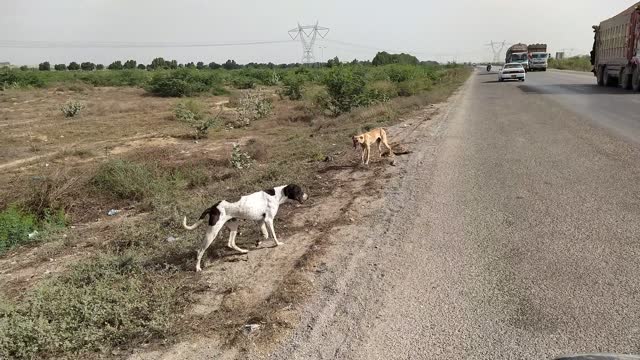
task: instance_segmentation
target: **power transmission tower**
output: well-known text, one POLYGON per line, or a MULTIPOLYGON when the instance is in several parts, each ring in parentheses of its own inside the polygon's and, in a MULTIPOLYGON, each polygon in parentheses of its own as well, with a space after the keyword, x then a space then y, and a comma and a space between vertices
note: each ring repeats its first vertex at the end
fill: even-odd
POLYGON ((324 39, 329 32, 329 28, 318 26, 318 22, 316 22, 315 25, 311 25, 303 26, 298 23, 298 27, 288 31, 289 34, 292 39, 295 40, 299 38, 302 44, 303 52, 302 62, 307 64, 315 62, 315 57, 313 51, 313 47, 318 35, 319 36, 324 39))
POLYGON ((491 41, 489 44, 485 44, 486 46, 490 46, 492 50, 494 55, 493 62, 497 63, 501 61, 500 57, 503 50, 506 45, 506 41, 498 42, 491 41))

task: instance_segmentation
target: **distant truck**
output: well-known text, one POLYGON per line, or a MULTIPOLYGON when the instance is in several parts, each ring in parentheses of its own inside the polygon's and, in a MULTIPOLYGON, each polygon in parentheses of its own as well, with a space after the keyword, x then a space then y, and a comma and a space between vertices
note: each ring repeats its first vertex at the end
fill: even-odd
POLYGON ((538 70, 547 71, 549 54, 547 52, 547 44, 533 44, 528 46, 529 62, 529 67, 530 71, 534 71, 538 70))
POLYGON ((520 63, 525 68, 525 72, 529 70, 529 63, 528 48, 526 44, 519 43, 513 45, 507 50, 506 54, 505 63, 520 63))
POLYGON ((601 86, 610 86, 619 85, 623 88, 640 91, 640 2, 617 15, 600 23, 600 25, 593 26, 594 32, 594 43, 591 58, 592 70, 597 79, 597 84, 601 86))

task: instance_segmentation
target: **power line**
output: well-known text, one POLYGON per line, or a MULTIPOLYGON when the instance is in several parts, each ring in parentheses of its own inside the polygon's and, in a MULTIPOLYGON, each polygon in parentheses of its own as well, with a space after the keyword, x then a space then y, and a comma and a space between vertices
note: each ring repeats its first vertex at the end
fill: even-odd
POLYGON ((120 42, 60 42, 38 41, 22 41, 0 40, 0 48, 164 48, 183 48, 206 47, 221 47, 242 46, 261 45, 274 44, 293 43, 293 40, 260 41, 238 42, 216 43, 158 43, 148 42, 142 43, 120 42))

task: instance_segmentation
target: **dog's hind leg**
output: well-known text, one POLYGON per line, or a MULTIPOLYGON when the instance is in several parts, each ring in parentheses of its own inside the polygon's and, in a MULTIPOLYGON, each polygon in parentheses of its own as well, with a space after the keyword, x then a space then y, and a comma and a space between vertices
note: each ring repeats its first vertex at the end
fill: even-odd
POLYGON ((246 253, 249 251, 238 247, 235 243, 235 239, 237 234, 238 226, 238 221, 231 221, 226 225, 228 226, 230 230, 230 234, 229 238, 228 247, 242 253, 246 253))
MULTIPOLYGON (((269 238, 269 236, 266 223, 263 221, 260 226, 260 230, 262 234, 262 235, 265 240, 269 238)), ((261 241, 259 238, 256 242, 256 247, 259 247, 261 243, 261 241)))
POLYGON ((394 154, 392 149, 388 143, 388 141, 387 136, 385 132, 383 132, 381 137, 381 141, 389 151, 389 156, 393 156, 394 154))
POLYGON ((201 261, 204 254, 213 241, 217 236, 219 232, 224 224, 224 222, 220 221, 213 226, 208 226, 207 229, 206 234, 197 253, 196 272, 202 271, 201 265, 201 261))
POLYGON ((276 244, 276 246, 284 245, 284 243, 279 241, 278 240, 276 236, 274 228, 273 219, 266 219, 265 222, 267 223, 268 229, 269 229, 274 240, 276 244))
POLYGON ((378 148, 379 152, 379 156, 381 159, 382 155, 382 149, 381 144, 382 146, 382 141, 380 137, 377 141, 378 148))

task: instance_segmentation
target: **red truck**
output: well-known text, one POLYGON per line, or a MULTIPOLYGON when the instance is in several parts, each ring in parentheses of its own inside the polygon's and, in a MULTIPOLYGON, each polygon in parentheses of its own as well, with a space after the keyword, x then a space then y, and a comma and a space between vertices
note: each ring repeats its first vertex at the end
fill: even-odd
POLYGON ((619 85, 624 88, 640 91, 640 2, 617 15, 600 23, 600 25, 593 26, 595 35, 593 49, 591 53, 591 61, 598 85, 603 86, 612 86, 619 85))

